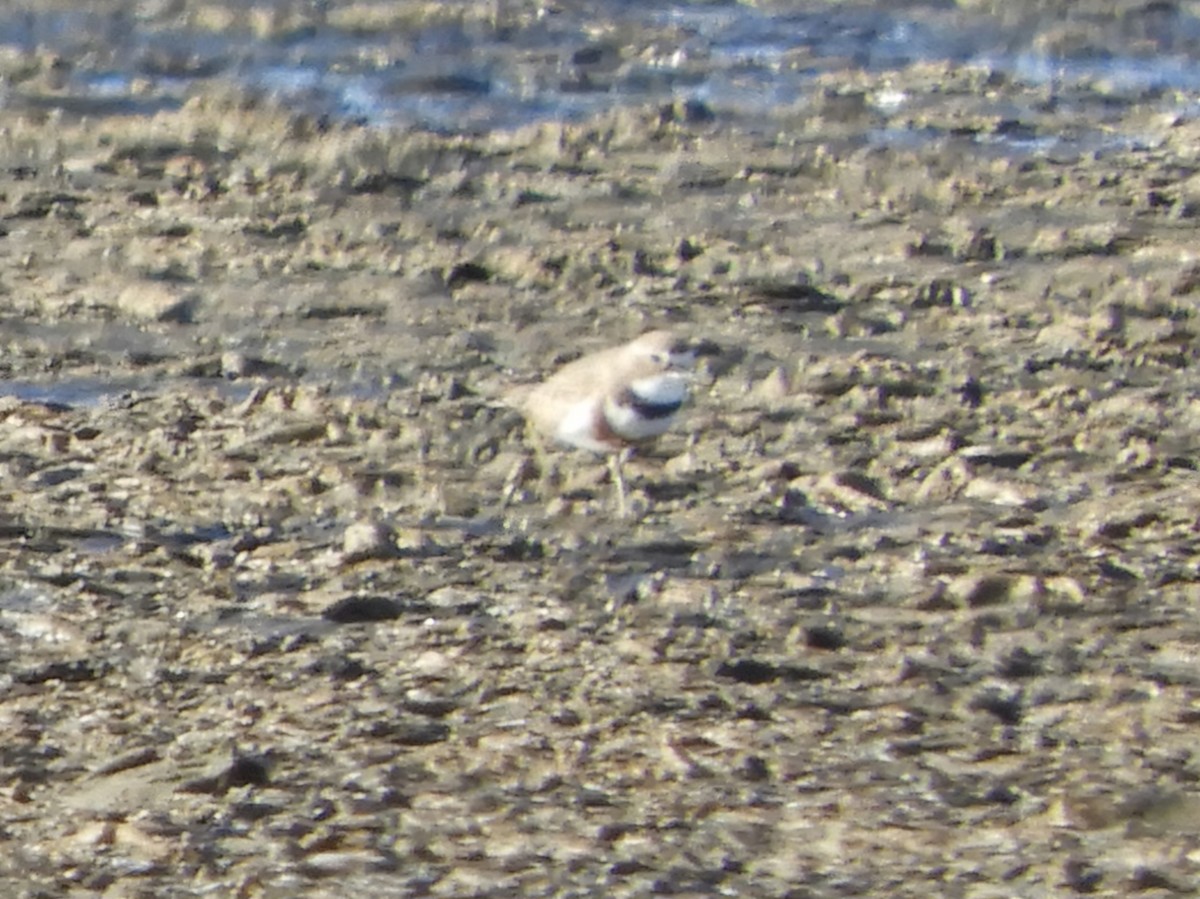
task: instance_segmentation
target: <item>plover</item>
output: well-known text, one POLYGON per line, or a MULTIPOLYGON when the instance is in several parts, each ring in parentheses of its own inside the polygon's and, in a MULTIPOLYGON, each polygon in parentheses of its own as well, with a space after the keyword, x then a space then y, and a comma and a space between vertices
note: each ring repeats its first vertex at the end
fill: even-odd
POLYGON ((663 329, 647 333, 625 344, 586 355, 569 363, 524 395, 520 407, 535 431, 557 443, 607 454, 622 516, 626 511, 626 489, 620 463, 633 447, 650 442, 670 429, 689 394, 689 371, 697 355, 688 342, 663 329))

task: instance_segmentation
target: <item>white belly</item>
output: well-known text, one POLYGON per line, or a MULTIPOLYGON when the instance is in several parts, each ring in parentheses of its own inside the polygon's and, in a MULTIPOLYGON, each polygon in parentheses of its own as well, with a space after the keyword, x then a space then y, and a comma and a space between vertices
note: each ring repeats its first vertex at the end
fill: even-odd
POLYGON ((555 430, 554 436, 557 441, 568 445, 603 453, 612 449, 611 445, 601 441, 596 429, 596 424, 600 408, 601 401, 599 397, 593 397, 576 403, 568 409, 555 430))

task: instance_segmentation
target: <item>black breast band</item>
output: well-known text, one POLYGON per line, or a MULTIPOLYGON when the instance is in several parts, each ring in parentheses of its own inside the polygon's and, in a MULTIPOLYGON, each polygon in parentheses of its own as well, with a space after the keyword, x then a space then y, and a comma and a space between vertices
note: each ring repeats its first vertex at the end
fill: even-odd
POLYGON ((620 405, 632 408, 640 417, 653 420, 667 418, 676 413, 682 405, 682 401, 666 403, 649 401, 641 397, 632 388, 627 388, 617 397, 620 405))

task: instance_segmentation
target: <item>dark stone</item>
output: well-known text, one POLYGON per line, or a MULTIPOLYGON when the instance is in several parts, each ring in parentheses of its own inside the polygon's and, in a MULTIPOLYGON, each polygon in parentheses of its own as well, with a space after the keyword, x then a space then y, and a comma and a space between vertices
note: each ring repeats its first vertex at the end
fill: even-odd
POLYGON ((265 757, 237 754, 228 767, 217 774, 196 778, 179 786, 179 792, 199 794, 222 795, 232 788, 244 786, 263 786, 269 784, 269 768, 265 757))
POLYGON ((806 643, 809 648, 835 651, 844 647, 847 641, 844 635, 835 625, 816 625, 805 629, 806 643))
POLYGON ((463 284, 471 282, 487 282, 491 277, 491 271, 479 263, 465 262, 453 266, 447 274, 445 279, 447 288, 452 291, 463 284))
POLYGON ((223 781, 227 788, 243 786, 263 786, 269 782, 269 773, 268 766, 264 758, 254 756, 238 755, 234 759, 230 766, 221 776, 223 781))
POLYGON ((982 405, 984 398, 984 388, 980 381, 973 377, 968 377, 961 386, 958 391, 964 404, 971 408, 977 408, 982 405))
POLYGON ((974 699, 969 706, 974 710, 985 711, 993 715, 1004 724, 1011 725, 1019 724, 1023 715, 1022 698, 1019 693, 1007 697, 995 691, 988 691, 974 699))
POLYGON ((984 794, 985 801, 1003 805, 1011 805, 1016 803, 1019 799, 1019 794, 1011 787, 1007 785, 995 785, 984 794))
POLYGON ((85 682, 97 680, 107 672, 107 666, 103 663, 90 660, 75 660, 54 662, 35 668, 16 673, 13 678, 17 683, 28 684, 41 684, 54 680, 73 683, 85 682))
POLYGON ((340 655, 322 657, 305 669, 311 674, 326 675, 335 680, 348 682, 362 678, 375 673, 374 669, 368 668, 359 659, 340 655))
POLYGON ((1023 647, 1016 647, 1009 656, 1001 661, 998 667, 998 674, 1003 677, 1012 679, 1034 677, 1042 673, 1043 668, 1042 659, 1023 647))
POLYGON ((770 769, 765 760, 758 756, 752 755, 746 757, 737 773, 743 779, 752 782, 761 782, 770 779, 771 775, 770 769))
POLYGON ((387 621, 399 618, 404 610, 403 604, 389 597, 374 595, 348 596, 334 602, 323 611, 322 617, 329 621, 340 624, 387 621))
POLYGON ((388 735, 392 741, 400 745, 411 746, 418 746, 431 745, 446 741, 450 736, 452 731, 450 726, 442 723, 434 722, 397 722, 392 727, 388 735))
POLYGON ((717 677, 727 677, 742 683, 751 684, 763 684, 776 680, 780 674, 778 666, 768 663, 748 658, 722 662, 715 672, 717 677))

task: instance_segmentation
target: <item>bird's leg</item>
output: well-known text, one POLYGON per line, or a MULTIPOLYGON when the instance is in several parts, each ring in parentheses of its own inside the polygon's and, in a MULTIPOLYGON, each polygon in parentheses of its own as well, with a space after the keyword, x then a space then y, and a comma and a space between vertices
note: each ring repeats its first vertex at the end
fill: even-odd
POLYGON ((622 519, 628 516, 626 483, 623 475, 623 463, 628 459, 632 452, 631 448, 627 448, 609 456, 609 466, 613 485, 617 495, 618 514, 622 519))

